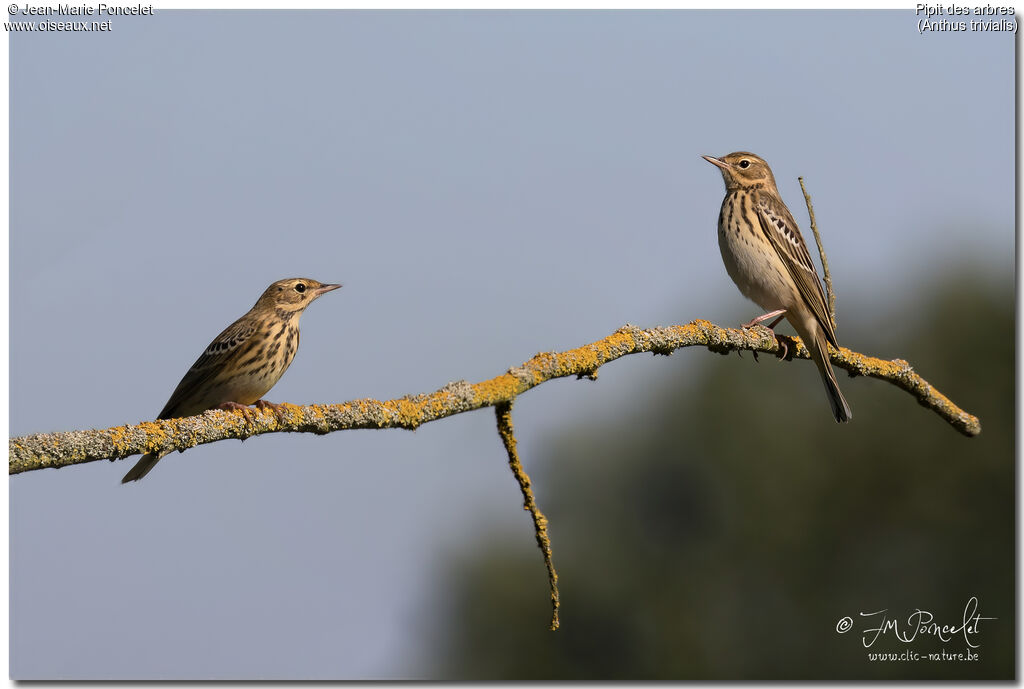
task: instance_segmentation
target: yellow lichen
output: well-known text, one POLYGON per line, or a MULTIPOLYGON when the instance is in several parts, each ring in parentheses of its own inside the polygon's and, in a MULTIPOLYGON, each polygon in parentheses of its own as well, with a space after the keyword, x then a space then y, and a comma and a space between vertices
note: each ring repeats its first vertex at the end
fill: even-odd
MULTIPOLYGON (((765 328, 738 329, 720 328, 703 319, 686 324, 646 330, 627 325, 601 340, 561 353, 541 352, 520 366, 491 379, 473 384, 459 381, 433 393, 384 402, 366 399, 319 407, 302 407, 287 403, 281 405, 280 416, 268 410, 206 412, 201 418, 156 421, 98 431, 110 442, 93 443, 90 450, 82 450, 77 432, 72 439, 61 433, 9 439, 10 473, 158 450, 173 439, 178 448, 229 438, 243 438, 263 432, 310 430, 320 433, 348 428, 395 427, 414 428, 426 422, 465 411, 510 402, 525 391, 552 378, 575 375, 592 377, 603 364, 636 352, 668 353, 685 346, 706 346, 721 352, 743 349, 772 353, 779 349, 765 328), (314 428, 302 428, 302 423, 310 423, 314 428)), ((852 374, 884 379, 911 393, 921 404, 935 411, 965 435, 980 434, 980 421, 958 408, 920 376, 903 360, 881 360, 843 348, 829 353, 834 363, 852 374)), ((799 338, 787 338, 791 358, 808 359, 808 351, 799 338)))

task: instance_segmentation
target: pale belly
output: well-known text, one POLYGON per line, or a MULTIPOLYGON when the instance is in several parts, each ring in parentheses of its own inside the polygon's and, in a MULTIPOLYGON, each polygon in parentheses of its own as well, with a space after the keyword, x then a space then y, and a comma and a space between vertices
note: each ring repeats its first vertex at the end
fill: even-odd
POLYGON ((738 232, 734 230, 725 231, 719 226, 719 246, 727 272, 742 293, 766 311, 791 308, 798 302, 799 296, 790 276, 781 272, 786 269, 780 262, 771 260, 774 251, 770 245, 753 237, 748 229, 738 232))
POLYGON ((273 387, 283 374, 283 370, 271 376, 241 376, 218 387, 212 406, 216 406, 228 401, 246 405, 251 405, 261 398, 273 387))

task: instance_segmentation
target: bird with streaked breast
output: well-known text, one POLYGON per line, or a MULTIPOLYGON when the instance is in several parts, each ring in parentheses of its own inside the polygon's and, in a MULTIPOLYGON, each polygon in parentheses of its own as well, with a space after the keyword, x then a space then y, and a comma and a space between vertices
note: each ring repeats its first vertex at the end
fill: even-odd
POLYGON ((726 194, 721 207, 718 224, 719 246, 728 274, 744 295, 769 312, 743 325, 749 328, 773 317, 770 330, 784 317, 793 325, 819 371, 836 422, 846 422, 853 418, 849 406, 841 393, 828 357, 828 343, 839 349, 832 317, 828 309, 818 275, 796 222, 780 196, 771 169, 763 159, 749 152, 734 152, 720 158, 701 156, 719 168, 725 182, 726 194))
MULTIPOLYGON (((341 284, 324 284, 308 278, 289 278, 271 284, 248 313, 237 320, 214 339, 181 380, 157 420, 192 416, 214 408, 248 410, 249 405, 278 410, 278 406, 261 398, 276 384, 292 362, 299 344, 299 319, 304 310, 322 294, 340 288, 341 284)), ((139 480, 145 476, 167 452, 145 454, 123 478, 122 483, 139 480)))

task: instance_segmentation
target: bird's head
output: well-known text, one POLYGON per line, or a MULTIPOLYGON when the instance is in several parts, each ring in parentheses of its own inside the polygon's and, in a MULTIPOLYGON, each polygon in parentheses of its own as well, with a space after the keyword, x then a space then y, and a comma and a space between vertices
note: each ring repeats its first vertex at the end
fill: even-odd
POLYGON ((277 281, 269 286, 257 303, 258 308, 270 308, 292 312, 300 312, 308 306, 311 302, 324 293, 340 288, 341 284, 324 284, 312 279, 304 278, 290 278, 277 281))
POLYGON ((757 155, 747 152, 735 152, 718 158, 707 156, 701 156, 706 160, 719 168, 724 178, 727 190, 752 187, 761 185, 773 190, 777 187, 771 170, 767 163, 757 155))

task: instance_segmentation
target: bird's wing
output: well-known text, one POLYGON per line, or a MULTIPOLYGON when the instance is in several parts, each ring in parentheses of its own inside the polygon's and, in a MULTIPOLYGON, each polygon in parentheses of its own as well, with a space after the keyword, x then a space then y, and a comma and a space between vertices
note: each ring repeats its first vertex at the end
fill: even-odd
POLYGON ((801 295, 812 311, 821 325, 829 342, 838 349, 839 347, 820 281, 804 240, 793 217, 784 204, 771 194, 759 193, 756 205, 762 229, 770 242, 784 262, 801 295))
POLYGON ((222 332, 218 337, 214 339, 181 380, 157 419, 176 418, 200 413, 206 409, 196 407, 202 397, 199 393, 221 373, 230 366, 231 362, 243 355, 250 348, 245 345, 251 344, 252 337, 257 331, 255 321, 246 317, 242 317, 222 332))

